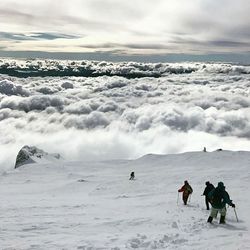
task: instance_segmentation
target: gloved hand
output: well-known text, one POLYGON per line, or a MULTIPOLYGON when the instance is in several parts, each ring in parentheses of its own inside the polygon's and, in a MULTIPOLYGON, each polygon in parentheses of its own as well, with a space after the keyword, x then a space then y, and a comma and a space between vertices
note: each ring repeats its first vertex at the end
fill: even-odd
POLYGON ((234 208, 235 208, 235 204, 230 205, 234 208))

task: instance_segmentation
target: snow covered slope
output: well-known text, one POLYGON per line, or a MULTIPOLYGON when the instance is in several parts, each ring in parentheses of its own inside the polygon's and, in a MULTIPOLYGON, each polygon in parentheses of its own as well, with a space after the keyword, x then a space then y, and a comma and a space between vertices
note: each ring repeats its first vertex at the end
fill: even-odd
POLYGON ((250 202, 248 191, 250 179, 250 152, 243 152, 221 151, 219 152, 192 152, 175 155, 148 155, 136 160, 122 160, 87 162, 68 162, 48 164, 29 164, 8 172, 2 172, 0 178, 0 241, 1 249, 36 249, 114 249, 194 249, 243 250, 250 249, 250 218, 249 214, 250 202), (223 181, 236 206, 240 221, 236 222, 233 208, 229 208, 226 220, 227 225, 219 225, 216 220, 212 225, 206 223, 208 215, 202 194, 207 180, 215 184, 219 181, 223 181), (182 204, 181 199, 177 202, 177 190, 186 178, 195 190, 187 207, 182 204), (135 172, 135 181, 128 181, 131 170, 135 172))

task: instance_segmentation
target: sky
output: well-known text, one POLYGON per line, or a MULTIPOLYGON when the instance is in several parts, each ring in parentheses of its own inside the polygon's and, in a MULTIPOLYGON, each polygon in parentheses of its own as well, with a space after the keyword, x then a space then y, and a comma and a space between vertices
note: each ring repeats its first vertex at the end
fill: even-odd
POLYGON ((78 59, 123 60, 155 61, 208 60, 239 61, 250 64, 250 33, 249 29, 250 19, 250 1, 244 0, 222 0, 218 1, 204 0, 159 0, 155 1, 147 0, 135 0, 131 1, 115 0, 73 0, 69 1, 63 0, 22 0, 0 0, 0 56, 33 57, 46 57, 78 59))

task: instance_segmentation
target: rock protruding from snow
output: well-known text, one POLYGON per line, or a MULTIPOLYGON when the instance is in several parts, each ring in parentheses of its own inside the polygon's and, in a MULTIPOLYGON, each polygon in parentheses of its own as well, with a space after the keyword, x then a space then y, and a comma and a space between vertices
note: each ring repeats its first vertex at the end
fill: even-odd
POLYGON ((22 147, 18 154, 16 158, 15 168, 17 168, 23 165, 34 163, 48 162, 51 161, 58 160, 61 158, 60 154, 50 154, 34 146, 29 146, 25 145, 27 146, 22 147))

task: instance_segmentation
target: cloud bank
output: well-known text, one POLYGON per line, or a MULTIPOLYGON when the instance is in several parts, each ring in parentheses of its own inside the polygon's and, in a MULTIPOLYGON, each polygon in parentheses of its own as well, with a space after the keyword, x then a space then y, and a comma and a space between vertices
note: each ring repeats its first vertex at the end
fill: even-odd
MULTIPOLYGON (((1 168, 10 168, 18 150, 24 145, 34 145, 48 151, 61 153, 65 158, 74 160, 81 159, 90 160, 97 159, 126 158, 135 158, 147 153, 175 153, 193 150, 201 150, 205 145, 209 151, 221 148, 240 150, 249 149, 250 143, 250 109, 249 92, 250 80, 249 67, 229 64, 138 64, 130 63, 118 64, 89 62, 89 66, 101 71, 107 67, 115 72, 126 72, 135 68, 144 72, 154 70, 161 73, 159 77, 128 78, 114 74, 114 76, 104 75, 97 77, 76 77, 72 76, 56 77, 35 77, 19 78, 0 74, 0 146, 2 154, 0 160, 1 168), (194 70, 185 73, 185 68, 194 70)), ((13 66, 20 65, 27 66, 17 61, 13 66)), ((59 61, 56 67, 63 68, 59 61)))

